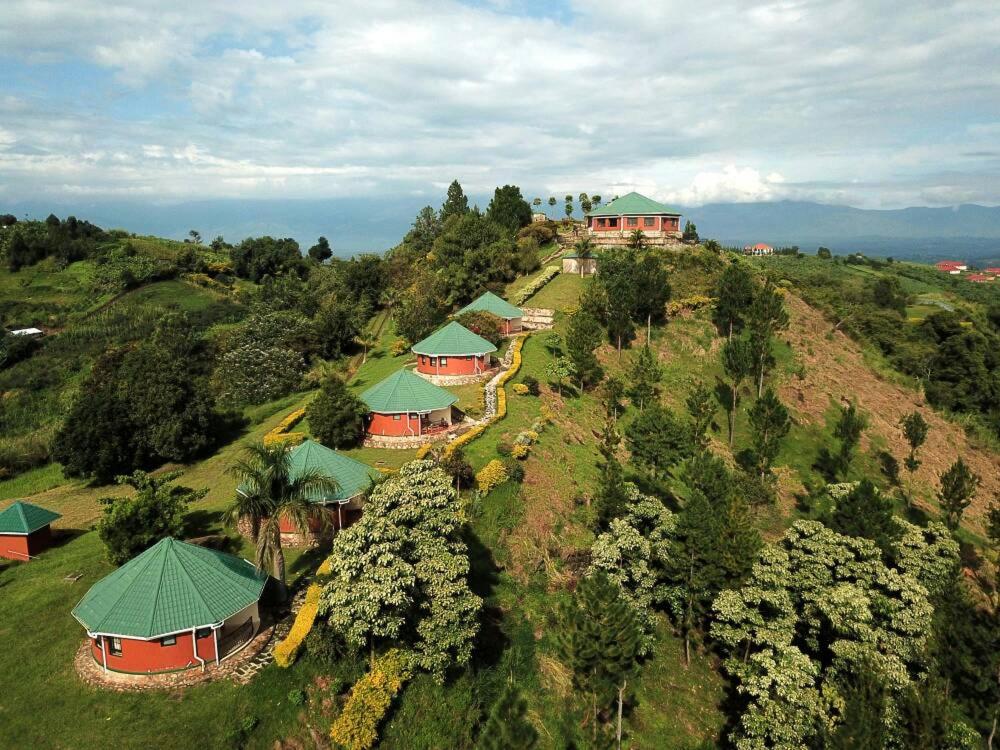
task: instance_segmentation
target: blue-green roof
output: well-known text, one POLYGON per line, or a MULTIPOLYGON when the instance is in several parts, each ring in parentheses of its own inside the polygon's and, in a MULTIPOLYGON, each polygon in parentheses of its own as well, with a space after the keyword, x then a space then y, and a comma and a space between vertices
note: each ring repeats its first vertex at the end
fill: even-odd
POLYGON ((456 321, 452 321, 411 347, 414 353, 435 356, 458 356, 475 354, 480 355, 496 351, 497 347, 490 342, 466 328, 456 321))
POLYGON ((475 300, 458 311, 456 317, 468 312, 487 312, 503 319, 513 319, 523 317, 523 311, 519 308, 515 306, 491 292, 486 292, 475 300))
POLYGON ((319 493, 309 499, 316 503, 333 502, 344 502, 359 495, 368 490, 379 473, 376 469, 311 440, 306 440, 289 452, 290 473, 294 477, 310 469, 337 482, 337 489, 332 493, 319 493))
POLYGON ((61 515, 47 509, 22 501, 16 501, 7 508, 0 512, 0 534, 28 535, 59 519, 61 515))
POLYGON ((665 214, 679 216, 681 213, 660 203, 635 192, 631 192, 614 200, 607 204, 593 209, 586 214, 590 216, 616 216, 665 214))
POLYGON ((458 400, 453 394, 404 368, 384 379, 361 394, 361 398, 373 412, 388 414, 414 412, 428 412, 448 407, 458 400))
POLYGON ((93 585, 71 614, 92 633, 148 639, 220 623, 258 600, 268 577, 250 562, 222 552, 180 541, 167 537, 93 585))

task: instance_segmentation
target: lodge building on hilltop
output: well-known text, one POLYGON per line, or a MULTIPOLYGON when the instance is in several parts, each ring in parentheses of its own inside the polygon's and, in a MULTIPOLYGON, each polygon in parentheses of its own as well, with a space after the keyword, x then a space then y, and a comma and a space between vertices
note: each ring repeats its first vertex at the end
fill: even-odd
POLYGON ((635 230, 641 230, 645 236, 647 243, 655 245, 668 244, 681 239, 680 218, 681 214, 654 200, 635 192, 630 192, 588 212, 585 217, 587 234, 599 244, 623 244, 635 230))

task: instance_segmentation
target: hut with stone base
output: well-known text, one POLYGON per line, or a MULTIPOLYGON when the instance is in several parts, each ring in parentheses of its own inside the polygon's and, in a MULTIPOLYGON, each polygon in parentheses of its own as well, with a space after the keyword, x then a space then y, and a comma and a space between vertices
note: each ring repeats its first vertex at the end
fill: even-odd
POLYGON ((415 438, 428 437, 445 433, 453 424, 453 404, 458 400, 455 395, 405 368, 384 379, 361 394, 361 398, 370 409, 366 422, 366 432, 369 437, 384 438, 387 445, 393 442, 406 443, 415 438))
POLYGON ((491 292, 486 292, 457 312, 456 317, 460 316, 468 312, 488 312, 504 321, 503 332, 506 336, 521 331, 523 311, 495 294, 491 292))
POLYGON ((259 602, 268 577, 249 562, 228 554, 167 537, 93 585, 71 614, 86 628, 92 656, 104 670, 140 674, 162 673, 218 664, 251 641, 261 625, 259 602))
POLYGON ((16 501, 0 513, 0 557, 13 560, 28 561, 50 547, 52 540, 50 524, 61 517, 59 513, 22 501, 16 501))
POLYGON ((488 372, 490 368, 490 353, 497 351, 497 347, 487 340, 469 330, 456 321, 452 321, 413 346, 412 350, 417 357, 416 371, 434 382, 456 384, 477 379, 488 372))

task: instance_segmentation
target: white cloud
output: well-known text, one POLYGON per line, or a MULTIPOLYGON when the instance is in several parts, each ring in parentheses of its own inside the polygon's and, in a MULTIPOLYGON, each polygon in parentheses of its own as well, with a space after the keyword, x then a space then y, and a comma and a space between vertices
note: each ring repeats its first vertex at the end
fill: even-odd
POLYGON ((114 77, 79 97, 44 85, 45 68, 28 85, 0 98, 5 177, 25 193, 65 192, 65 185, 177 195, 337 196, 373 192, 416 193, 459 177, 472 192, 508 182, 566 192, 620 192, 627 187, 685 204, 816 197, 873 204, 944 200, 955 194, 1000 203, 1000 162, 966 154, 993 151, 1000 114, 1000 74, 994 66, 1000 15, 976 0, 949 3, 913 0, 902 15, 890 0, 841 0, 829 3, 725 0, 716 3, 574 0, 569 20, 519 16, 523 3, 498 2, 486 7, 404 0, 274 2, 246 0, 237 7, 225 0, 8 0, 0 24, 0 49, 25 65, 41 60, 92 63, 114 77))

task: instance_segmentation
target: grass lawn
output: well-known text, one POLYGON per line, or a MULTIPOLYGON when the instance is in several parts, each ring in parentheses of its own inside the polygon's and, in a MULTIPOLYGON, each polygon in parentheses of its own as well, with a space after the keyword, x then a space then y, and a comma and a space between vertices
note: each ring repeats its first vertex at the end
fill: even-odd
POLYGON ((299 709, 286 699, 290 690, 305 687, 317 670, 307 659, 286 670, 268 666, 248 687, 224 681, 178 691, 157 691, 146 693, 117 693, 86 687, 77 677, 72 660, 86 633, 69 613, 91 584, 112 570, 95 532, 76 536, 28 564, 0 562, 0 638, 7 646, 0 651, 0 669, 4 686, 0 694, 0 734, 5 748, 67 748, 232 747, 271 748, 275 739, 295 729, 299 709), (260 724, 242 740, 232 736, 240 721, 255 716, 260 724), (70 573, 84 574, 75 584, 61 580, 70 573))
POLYGON ((146 285, 126 295, 122 299, 126 299, 132 304, 150 305, 166 309, 174 308, 184 312, 198 312, 206 309, 219 300, 227 298, 223 294, 179 280, 168 280, 146 285))
POLYGON ((591 277, 582 277, 576 274, 561 273, 525 302, 525 307, 553 309, 559 311, 570 311, 576 307, 581 292, 589 282, 591 277))

